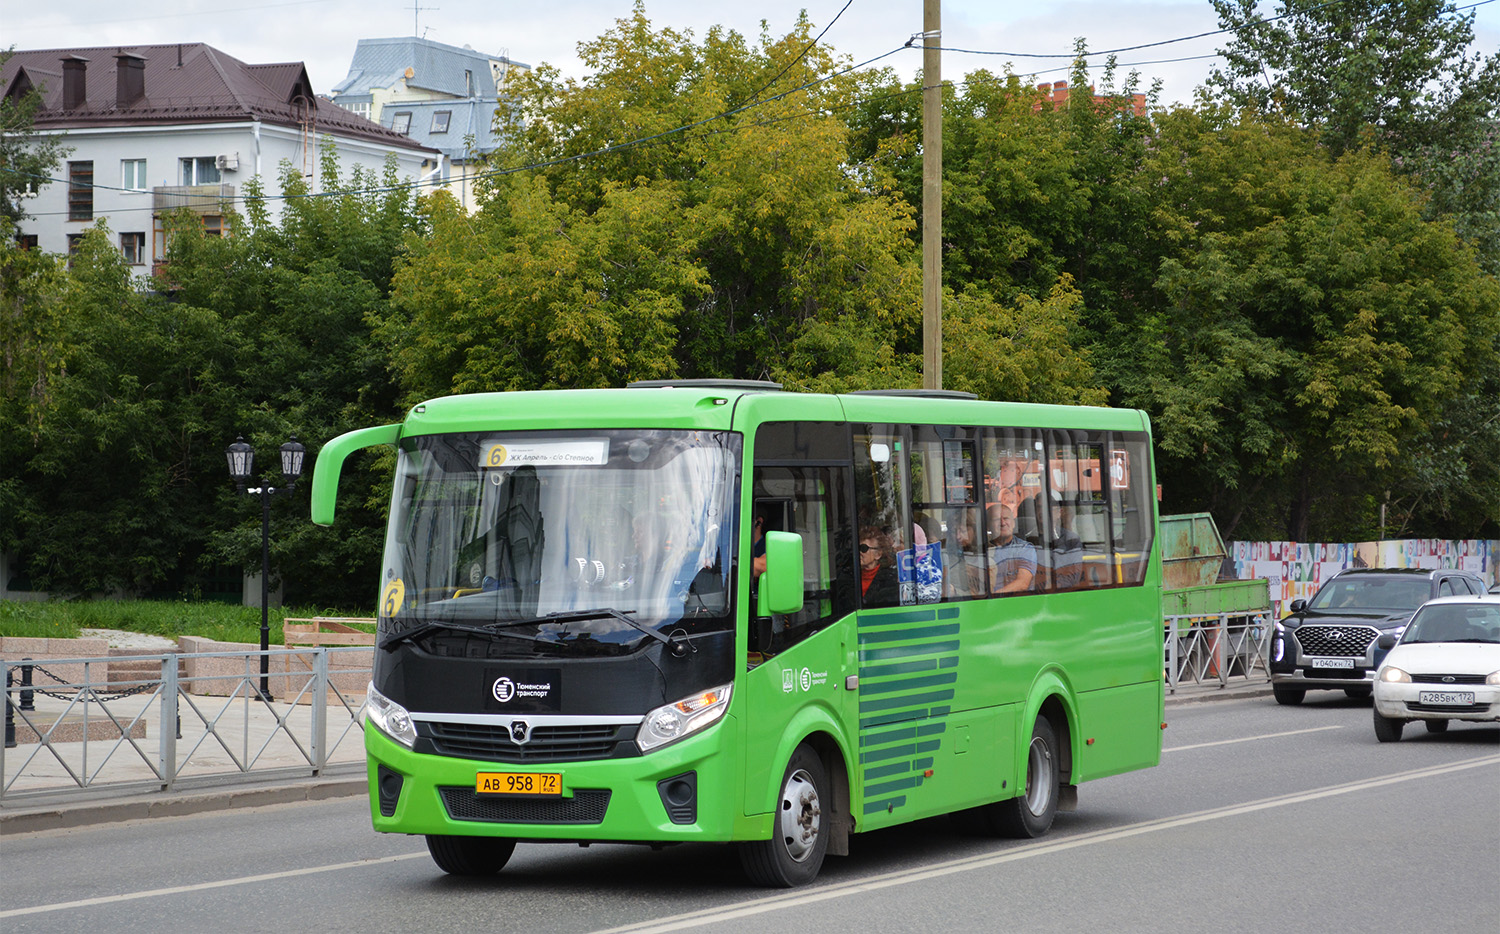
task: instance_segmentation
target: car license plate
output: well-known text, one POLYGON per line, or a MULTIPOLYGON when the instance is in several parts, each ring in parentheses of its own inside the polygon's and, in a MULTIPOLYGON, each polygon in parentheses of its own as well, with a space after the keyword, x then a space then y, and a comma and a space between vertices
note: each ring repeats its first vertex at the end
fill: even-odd
POLYGON ((1317 668, 1344 669, 1350 669, 1354 668, 1354 658, 1313 658, 1309 660, 1310 667, 1317 668))
POLYGON ((1474 694, 1470 692, 1432 691, 1419 692, 1418 702, 1422 704, 1445 706, 1468 706, 1474 704, 1474 694))
POLYGON ((521 795, 536 795, 555 796, 562 795, 562 773, 541 773, 479 772, 476 778, 475 791, 480 794, 521 795))

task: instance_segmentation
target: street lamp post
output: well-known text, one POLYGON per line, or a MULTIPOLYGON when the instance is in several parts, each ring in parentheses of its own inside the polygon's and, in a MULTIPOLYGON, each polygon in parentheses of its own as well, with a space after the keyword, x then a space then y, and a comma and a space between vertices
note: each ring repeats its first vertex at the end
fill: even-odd
POLYGON ((230 475, 241 492, 259 496, 262 508, 260 671, 259 693, 262 700, 272 700, 268 687, 269 624, 268 613, 270 497, 278 493, 291 492, 302 472, 305 453, 305 447, 292 435, 289 441, 280 447, 281 465, 285 486, 281 488, 269 486, 263 479, 259 487, 246 487, 253 472, 254 450, 241 436, 225 450, 230 475))

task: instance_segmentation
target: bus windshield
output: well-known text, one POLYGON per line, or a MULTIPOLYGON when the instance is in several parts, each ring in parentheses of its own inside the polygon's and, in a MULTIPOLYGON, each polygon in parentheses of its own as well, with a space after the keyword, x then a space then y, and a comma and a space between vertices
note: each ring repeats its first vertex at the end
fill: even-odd
POLYGON ((729 577, 739 442, 737 434, 707 431, 595 430, 584 432, 493 432, 414 436, 400 443, 384 562, 381 630, 393 634, 425 625, 437 633, 446 622, 467 641, 491 631, 518 653, 631 647, 662 631, 685 635, 731 628, 729 577))

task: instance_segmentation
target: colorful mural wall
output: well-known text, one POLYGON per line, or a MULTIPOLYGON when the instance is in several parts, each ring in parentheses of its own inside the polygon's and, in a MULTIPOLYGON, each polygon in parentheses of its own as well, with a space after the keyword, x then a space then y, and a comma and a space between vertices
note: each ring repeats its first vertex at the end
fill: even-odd
POLYGON ((1500 541, 1482 540, 1463 540, 1455 541, 1413 539, 1362 543, 1316 544, 1292 542, 1231 542, 1230 553, 1236 579, 1269 579, 1274 617, 1285 616, 1293 599, 1311 599, 1321 584, 1343 569, 1357 567, 1414 568, 1459 568, 1473 571, 1482 577, 1487 586, 1496 583, 1493 559, 1500 556, 1500 541))

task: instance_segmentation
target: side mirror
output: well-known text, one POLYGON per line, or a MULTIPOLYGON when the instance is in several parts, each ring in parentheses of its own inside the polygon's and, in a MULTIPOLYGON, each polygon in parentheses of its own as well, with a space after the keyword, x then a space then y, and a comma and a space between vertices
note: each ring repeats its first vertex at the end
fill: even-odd
POLYGON ((1307 601, 1304 599, 1295 599, 1290 605, 1290 613, 1299 613, 1306 609, 1307 605, 1307 601))
POLYGON ((802 609, 804 600, 803 579, 803 542, 800 534, 772 531, 766 533, 766 569, 758 580, 757 611, 760 615, 796 613, 802 609))
POLYGON ((1378 638, 1376 643, 1378 648, 1388 651, 1395 646, 1399 638, 1399 633, 1382 633, 1378 638))

